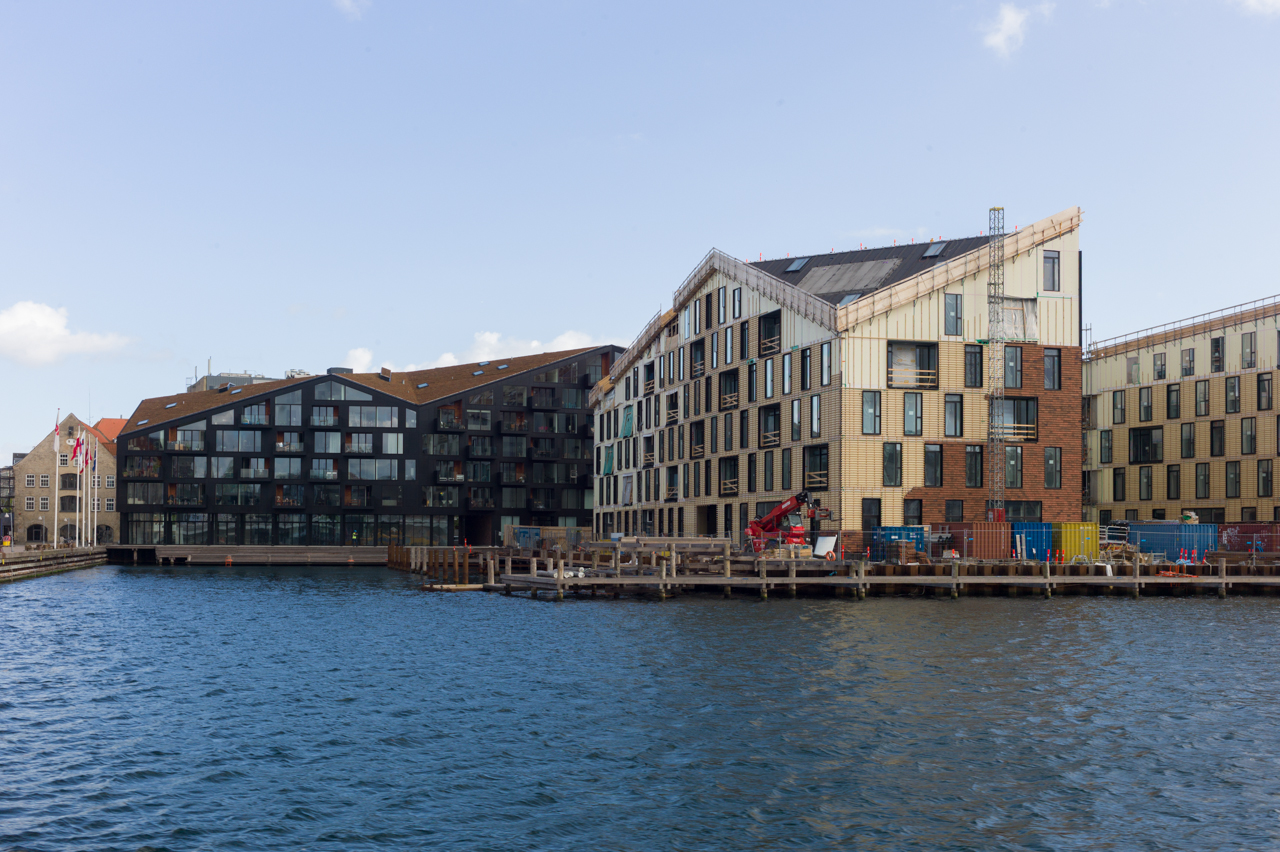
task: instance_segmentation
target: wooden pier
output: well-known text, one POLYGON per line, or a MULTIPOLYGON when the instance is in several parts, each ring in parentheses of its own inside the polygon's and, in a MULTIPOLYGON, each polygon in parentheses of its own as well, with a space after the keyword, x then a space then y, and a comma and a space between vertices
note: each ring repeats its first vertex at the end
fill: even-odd
POLYGON ((23 578, 35 577, 106 564, 108 560, 105 547, 95 547, 50 549, 38 551, 24 551, 0 552, 0 583, 23 578))
POLYGON ((1182 595, 1275 594, 1280 592, 1280 559, 1261 560, 1243 554, 1213 554, 1209 564, 1187 565, 1140 560, 1120 563, 1089 562, 1057 563, 1018 560, 984 561, 963 559, 901 564, 860 560, 830 561, 733 554, 727 539, 645 539, 632 542, 598 542, 572 554, 499 548, 390 548, 388 566, 424 576, 424 588, 445 591, 469 590, 544 595, 560 601, 567 595, 640 595, 664 599, 675 594, 699 591, 731 596, 735 591, 766 599, 772 594, 824 594, 857 598, 893 594, 953 597, 964 595, 1182 595))

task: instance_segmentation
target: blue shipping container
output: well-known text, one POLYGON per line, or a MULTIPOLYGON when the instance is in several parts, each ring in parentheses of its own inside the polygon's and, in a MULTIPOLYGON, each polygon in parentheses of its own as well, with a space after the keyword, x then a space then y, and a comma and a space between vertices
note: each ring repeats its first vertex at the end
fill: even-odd
POLYGON ((883 561, 886 557, 886 543, 898 541, 910 541, 914 543, 917 550, 925 554, 929 554, 929 528, 925 526, 904 526, 902 527, 878 527, 873 532, 871 551, 871 557, 873 561, 883 561))
POLYGON ((1024 538, 1025 554, 1026 558, 1043 561, 1048 558, 1053 545, 1053 532, 1051 523, 1033 522, 1014 522, 1012 526, 1012 545, 1016 553, 1018 537, 1024 538))
POLYGON ((1217 548, 1218 529, 1216 524, 1169 524, 1135 524, 1130 526, 1129 543, 1138 545, 1141 552, 1161 554, 1167 561, 1175 562, 1185 553, 1188 559, 1194 554, 1198 558, 1217 548))

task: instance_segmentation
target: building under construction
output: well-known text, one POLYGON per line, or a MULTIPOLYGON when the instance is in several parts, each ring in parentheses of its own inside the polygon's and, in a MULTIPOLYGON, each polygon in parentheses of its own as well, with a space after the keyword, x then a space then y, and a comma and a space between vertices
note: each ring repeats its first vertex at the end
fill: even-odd
POLYGON ((596 427, 594 520, 597 534, 732 535, 800 489, 809 491, 817 509, 810 523, 814 529, 866 530, 888 526, 989 520, 1078 521, 1081 517, 1081 262, 1078 237, 1082 211, 1074 208, 1003 234, 1003 211, 992 210, 991 229, 971 237, 749 263, 713 250, 675 291, 671 308, 654 317, 591 394, 596 427))

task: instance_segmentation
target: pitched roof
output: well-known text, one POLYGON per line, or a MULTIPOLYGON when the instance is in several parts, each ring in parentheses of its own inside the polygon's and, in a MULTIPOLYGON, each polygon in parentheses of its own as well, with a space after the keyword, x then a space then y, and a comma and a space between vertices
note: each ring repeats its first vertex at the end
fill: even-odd
POLYGON ((988 244, 988 237, 979 236, 825 254, 758 261, 750 264, 778 279, 793 285, 837 306, 911 277, 988 244), (805 261, 795 271, 787 271, 801 260, 805 261))
POLYGON ((183 393, 143 400, 120 431, 125 432, 149 428, 227 405, 274 394, 288 387, 305 383, 337 379, 389 395, 415 405, 420 405, 447 398, 507 377, 554 364, 594 350, 615 348, 606 346, 575 349, 407 372, 373 373, 348 373, 300 377, 214 390, 183 393))
POLYGON ((128 421, 124 418, 101 418, 94 426, 93 428, 113 441, 118 435, 128 421))

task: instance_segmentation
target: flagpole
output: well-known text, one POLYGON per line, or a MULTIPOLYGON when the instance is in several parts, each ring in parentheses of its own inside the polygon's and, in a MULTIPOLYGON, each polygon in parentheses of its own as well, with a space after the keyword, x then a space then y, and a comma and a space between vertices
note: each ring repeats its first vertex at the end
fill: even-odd
POLYGON ((60 424, 60 407, 56 416, 53 446, 53 464, 54 468, 53 481, 53 541, 56 549, 58 542, 58 478, 58 471, 60 424))

